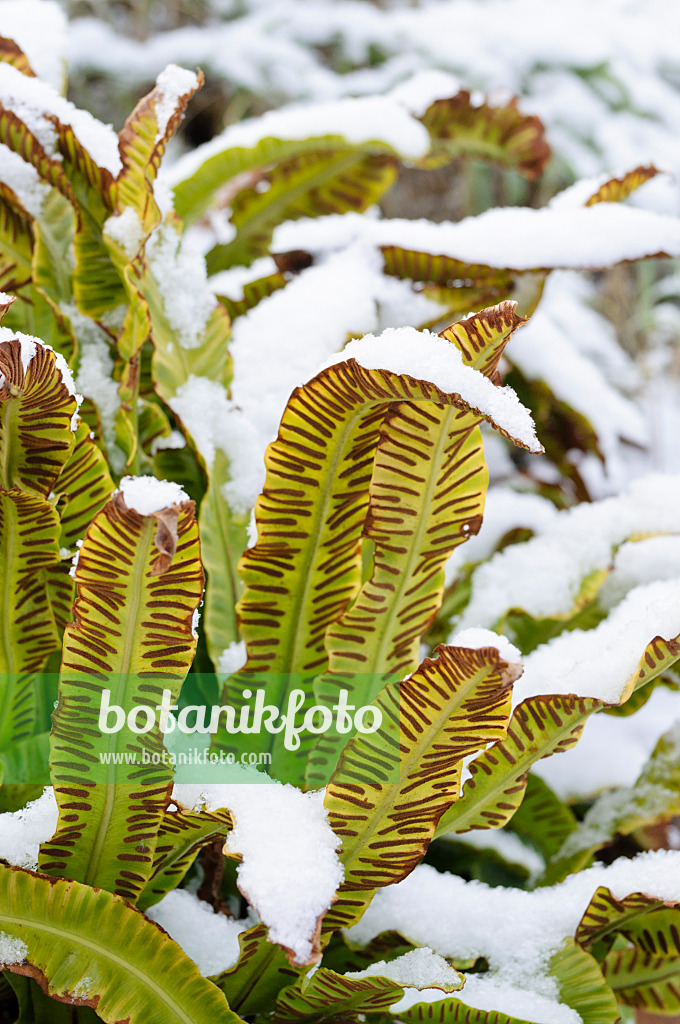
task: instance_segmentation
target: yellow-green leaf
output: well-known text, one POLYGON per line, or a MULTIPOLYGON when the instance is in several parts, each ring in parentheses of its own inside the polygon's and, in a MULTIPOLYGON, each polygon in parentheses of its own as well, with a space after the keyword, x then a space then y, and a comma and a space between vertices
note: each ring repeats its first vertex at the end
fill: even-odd
POLYGON ((94 1007, 99 1018, 111 1024, 239 1024, 240 1018, 232 1012, 219 989, 201 976, 196 966, 164 931, 118 896, 68 880, 55 879, 1 863, 0 868, 0 929, 17 943, 18 960, 0 965, 14 973, 37 979, 49 996, 74 1005, 94 1007))
POLYGON ((425 853, 442 814, 458 799, 463 759, 505 735, 511 707, 511 684, 521 674, 521 666, 507 663, 495 648, 487 647, 478 649, 439 647, 436 660, 426 659, 414 674, 399 684, 387 684, 373 704, 382 714, 382 724, 376 732, 356 736, 346 746, 328 786, 324 802, 334 831, 342 838, 341 860, 345 868, 345 878, 338 892, 338 899, 325 916, 324 929, 350 926, 360 918, 375 889, 393 883, 408 875, 425 853))
POLYGON ((157 835, 169 797, 172 767, 162 761, 162 739, 157 723, 150 732, 138 734, 125 727, 106 734, 98 724, 103 691, 109 691, 109 704, 122 708, 125 715, 138 706, 156 708, 166 688, 175 702, 197 647, 191 621, 202 595, 203 580, 193 502, 183 502, 144 516, 128 508, 121 493, 115 496, 92 521, 81 548, 76 573, 78 597, 74 607, 75 620, 65 630, 58 708, 54 714, 51 747, 51 772, 60 812, 57 834, 41 851, 41 868, 49 873, 65 875, 135 899, 152 873, 157 835), (127 752, 139 760, 132 765, 114 763, 113 754, 123 757, 127 752), (151 763, 142 762, 145 752, 151 763))
POLYGON ((26 492, 47 497, 53 489, 56 481, 73 450, 74 437, 70 424, 77 407, 75 396, 70 393, 57 366, 55 354, 41 344, 27 340, 24 344, 28 347, 33 346, 34 352, 25 366, 26 357, 22 358, 22 343, 17 339, 0 342, 0 369, 3 379, 0 389, 0 487, 7 490, 16 487, 26 492))

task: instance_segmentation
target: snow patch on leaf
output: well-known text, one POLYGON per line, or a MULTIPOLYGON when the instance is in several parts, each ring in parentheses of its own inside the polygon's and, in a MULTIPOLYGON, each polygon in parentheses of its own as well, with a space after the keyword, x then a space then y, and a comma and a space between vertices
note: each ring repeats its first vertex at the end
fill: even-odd
POLYGON ((174 787, 173 798, 186 806, 210 811, 220 808, 228 808, 234 819, 234 827, 227 838, 226 851, 241 858, 237 873, 239 887, 268 928, 270 940, 290 950, 295 962, 304 964, 317 957, 316 934, 318 920, 330 905, 345 873, 337 855, 338 839, 328 823, 323 801, 323 792, 302 792, 293 786, 271 782, 257 772, 242 770, 243 783, 204 786, 180 785, 174 787))

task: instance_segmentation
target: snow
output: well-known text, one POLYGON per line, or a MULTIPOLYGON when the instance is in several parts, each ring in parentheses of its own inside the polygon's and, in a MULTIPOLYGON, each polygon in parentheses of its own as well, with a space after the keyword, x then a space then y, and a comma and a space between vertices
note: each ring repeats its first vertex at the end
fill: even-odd
POLYGON ((219 434, 232 407, 228 399, 226 390, 223 385, 207 378, 190 375, 186 382, 180 386, 174 397, 170 399, 171 408, 179 416, 206 462, 208 467, 212 466, 219 441, 219 434))
POLYGON ((650 418, 639 401, 635 402, 621 392, 642 391, 641 374, 616 340, 612 324, 589 306, 599 300, 593 282, 572 271, 555 271, 548 280, 539 307, 528 324, 514 336, 507 357, 529 380, 540 379, 545 381, 557 398, 565 402, 593 425, 604 464, 593 454, 586 456, 574 449, 571 455, 594 498, 618 492, 633 475, 630 445, 653 447, 650 418))
POLYGON ((255 147, 262 139, 303 140, 316 137, 339 136, 355 146, 370 142, 380 142, 406 158, 415 159, 425 155, 430 147, 428 131, 398 103, 387 97, 372 96, 333 102, 291 106, 231 125, 218 136, 182 157, 167 174, 166 179, 172 186, 193 176, 205 161, 229 150, 255 147))
MULTIPOLYGON (((0 962, 3 966, 20 963, 25 960, 29 953, 29 948, 25 942, 19 938, 0 931, 0 962)), ((0 17, 2 16, 2 12, 0 8, 0 17)))
POLYGON ((489 1012, 500 1009, 505 1014, 519 1020, 530 1021, 534 1024, 581 1024, 581 1017, 575 1010, 557 1001, 556 985, 550 995, 529 991, 513 985, 510 979, 499 982, 484 975, 467 975, 463 991, 456 993, 456 997, 467 1006, 489 1012))
POLYGON ((647 645, 658 636, 668 641, 680 636, 680 578, 669 581, 659 581, 634 588, 595 628, 588 630, 577 629, 566 631, 539 647, 524 658, 524 674, 512 690, 515 705, 530 696, 548 693, 572 694, 600 699, 608 703, 619 703, 629 683, 637 674, 638 666, 647 645))
POLYGON ((154 108, 157 124, 156 144, 164 137, 167 129, 168 122, 177 109, 181 98, 195 91, 199 86, 199 80, 196 74, 175 64, 170 64, 159 74, 156 80, 156 85, 159 91, 154 108))
POLYGON ((554 1004, 558 995, 555 981, 547 975, 548 961, 560 948, 566 937, 572 936, 598 885, 606 885, 618 900, 636 891, 671 902, 680 901, 680 851, 655 851, 630 859, 620 859, 608 866, 598 866, 572 875, 559 885, 530 891, 489 886, 475 881, 468 882, 425 865, 418 866, 403 882, 379 890, 360 922, 347 932, 349 940, 364 944, 383 931, 396 930, 411 942, 428 946, 443 957, 465 960, 486 956, 491 971, 474 982, 468 976, 464 990, 455 997, 480 1008, 518 1014, 523 1019, 550 1023, 562 1019, 565 1023, 578 1020, 576 1016, 557 1016, 558 1010, 552 1006, 553 1016, 546 1015, 547 1007, 530 1012, 510 1002, 516 990, 525 991, 532 1002, 537 996, 554 1004))
POLYGON ((69 576, 75 580, 80 554, 80 550, 84 541, 78 539, 76 542, 76 549, 72 556, 71 563, 69 570, 69 576))
POLYGON ((146 916, 161 926, 196 964, 201 974, 207 977, 215 976, 231 967, 237 962, 239 955, 238 937, 251 923, 237 921, 221 913, 213 911, 212 907, 187 890, 173 890, 158 903, 146 911, 146 916))
MULTIPOLYGON (((25 374, 26 373, 30 363, 36 354, 38 341, 30 336, 19 334, 17 336, 20 342, 22 367, 25 374)), ((12 332, 8 329, 4 328, 3 333, 7 330, 7 334, 11 336, 12 332)), ((6 337, 1 340, 9 340, 6 337)))
POLYGON ((160 436, 154 439, 151 445, 151 454, 156 455, 159 451, 166 450, 180 450, 186 447, 186 441, 181 431, 172 429, 169 434, 160 436))
POLYGON ((589 809, 574 831, 568 836, 559 853, 559 857, 568 857, 580 851, 593 849, 609 842, 624 825, 628 834, 632 822, 652 821, 667 818, 676 810, 679 802, 673 781, 680 763, 680 723, 676 723, 674 727, 663 735, 661 749, 656 751, 651 761, 647 763, 633 786, 618 788, 612 791, 602 793, 589 809))
POLYGON ((599 605, 609 610, 620 602, 630 590, 639 585, 659 580, 671 580, 680 577, 680 535, 660 535, 622 544, 615 554, 612 570, 600 589, 598 596, 599 605))
POLYGON ((419 119, 436 100, 455 97, 462 87, 458 78, 450 73, 433 69, 429 69, 419 72, 390 90, 389 97, 401 104, 410 113, 419 119))
POLYGON ((271 105, 290 100, 325 99, 385 91, 421 72, 436 69, 457 75, 468 85, 494 90, 500 87, 522 96, 522 109, 546 117, 551 144, 581 174, 592 175, 635 166, 643 158, 678 166, 680 107, 674 73, 679 61, 674 43, 680 30, 677 8, 666 0, 650 0, 642 5, 613 0, 594 6, 586 0, 575 0, 550 18, 539 0, 488 0, 483 5, 471 0, 450 0, 446 3, 368 5, 350 0, 269 0, 225 9, 225 19, 211 23, 209 32, 190 25, 141 40, 129 39, 91 18, 74 20, 69 39, 70 57, 76 71, 93 68, 122 80, 127 87, 145 83, 169 61, 186 61, 210 69, 213 76, 224 81, 226 94, 250 89, 271 105), (343 68, 340 74, 327 66, 329 49, 343 68), (464 40, 464 45, 451 46, 451 40, 464 40))
POLYGON ((291 950, 296 962, 304 965, 314 957, 313 938, 319 917, 328 909, 343 878, 343 869, 336 852, 339 841, 328 824, 321 791, 303 793, 294 786, 268 782, 258 772, 242 770, 243 783, 206 786, 174 786, 173 799, 186 806, 209 811, 227 807, 234 817, 234 828, 229 834, 225 848, 228 853, 242 857, 237 873, 239 887, 268 928, 270 940, 291 950))
POLYGON ((67 46, 67 20, 64 10, 56 0, 0 0, 0 23, 2 35, 15 41, 26 55, 33 71, 57 90, 63 89, 65 73, 65 54, 67 46))
MULTIPOLYGON (((422 947, 409 952, 390 961, 379 961, 372 964, 367 968, 358 972, 347 972, 344 977, 361 978, 378 976, 387 978, 401 985, 419 988, 437 988, 441 991, 450 992, 460 987, 460 975, 445 960, 426 947, 422 947)), ((398 1012, 394 1005, 390 1011, 398 1012)))
POLYGON ((207 464, 211 465, 218 448, 228 455, 231 467, 231 481, 226 485, 225 496, 234 511, 241 513, 250 510, 265 481, 264 458, 265 448, 277 435, 280 420, 292 390, 311 378, 324 360, 343 346, 349 334, 360 334, 377 326, 376 295, 380 293, 384 279, 377 256, 356 248, 334 255, 298 275, 284 288, 274 293, 234 322, 230 349, 234 370, 230 399, 221 384, 192 375, 169 403, 193 438, 207 464))
POLYGON ((482 829, 460 834, 452 833, 451 838, 460 843, 482 850, 490 849, 496 852, 506 861, 525 867, 529 873, 529 884, 544 872, 545 861, 536 850, 524 843, 515 833, 501 829, 482 829))
MULTIPOLYGON (((555 505, 548 499, 533 493, 516 491, 501 485, 489 488, 486 496, 482 526, 479 532, 454 550, 445 566, 445 584, 448 588, 464 565, 481 561, 489 557, 506 534, 512 530, 519 528, 529 529, 536 535, 542 533, 552 524, 557 512, 555 505)), ((485 437, 485 453, 488 461, 488 442, 485 437)))
POLYGON ((513 338, 509 359, 528 380, 541 380, 547 383, 556 399, 564 402, 585 417, 594 427, 602 453, 607 460, 617 460, 618 437, 642 446, 648 442, 648 429, 640 410, 630 401, 609 385, 597 363, 577 351, 569 336, 569 324, 562 311, 555 317, 541 305, 528 322, 513 338))
POLYGON ((602 203, 581 209, 503 207, 492 209, 456 223, 444 221, 437 223, 421 219, 381 219, 335 215, 284 225, 274 234, 274 252, 297 248, 322 251, 356 239, 375 246, 398 246, 408 249, 445 255, 460 261, 494 267, 527 270, 542 268, 592 269, 665 252, 669 256, 680 256, 680 220, 676 217, 612 203, 602 203))
POLYGON ((313 218, 303 218, 284 222, 273 229, 272 252, 285 252, 300 249, 316 255, 344 249, 353 244, 360 242, 371 247, 375 247, 369 232, 374 229, 367 223, 371 220, 375 220, 378 214, 372 215, 370 211, 363 214, 352 212, 313 218))
POLYGON ((58 819, 58 808, 52 787, 46 787, 39 798, 28 803, 26 807, 14 812, 5 812, 0 815, 0 857, 13 865, 31 870, 37 870, 40 845, 50 839, 56 830, 58 819))
POLYGON ((128 508, 137 511, 139 515, 148 516, 157 512, 189 500, 188 496, 178 484, 164 480, 162 481, 150 476, 126 476, 121 481, 119 491, 122 495, 128 508))
POLYGON ((6 62, 0 65, 0 103, 16 113, 52 157, 56 154, 56 130, 48 116, 53 115, 63 124, 71 126, 78 140, 89 153, 96 164, 110 171, 113 176, 117 176, 121 168, 117 136, 110 126, 104 125, 86 111, 77 109, 74 105, 60 96, 51 86, 37 78, 28 77, 6 62))
POLYGON ((62 305, 62 311, 68 316, 78 341, 79 355, 76 383, 78 391, 90 399, 97 405, 108 456, 114 472, 121 472, 125 464, 125 455, 116 445, 115 417, 120 405, 117 382, 113 378, 113 359, 111 355, 109 337, 94 321, 80 313, 74 305, 62 305))
POLYGON ((556 514, 553 526, 546 529, 542 535, 504 549, 478 568, 473 574, 471 599, 458 624, 458 629, 476 625, 493 626, 509 609, 520 608, 537 618, 568 615, 573 609, 584 579, 594 572, 608 569, 616 547, 635 535, 680 532, 680 474, 651 474, 636 480, 620 495, 591 503, 585 503, 556 514))
POLYGON ((208 466, 219 448, 227 454, 231 467, 231 480, 224 493, 234 511, 242 513, 251 508, 264 483, 264 452, 277 435, 280 420, 291 392, 314 376, 321 365, 358 355, 364 366, 370 363, 369 351, 379 352, 386 364, 379 367, 400 372, 438 372, 436 383, 445 390, 448 384, 464 387, 466 394, 483 403, 482 414, 501 415, 505 429, 522 432, 527 444, 539 451, 530 418, 511 391, 498 388, 464 365, 456 349, 432 334, 407 328, 382 335, 382 339, 355 341, 339 353, 348 336, 378 329, 385 318, 394 315, 416 319, 425 309, 436 314, 438 307, 423 296, 412 292, 408 296, 403 282, 391 281, 382 274, 380 254, 358 243, 323 258, 234 322, 230 351, 234 366, 230 399, 221 384, 192 375, 169 402, 193 438, 208 466), (400 358, 401 371, 396 369, 395 342, 401 337, 403 342, 400 358), (422 357, 425 348, 433 358, 426 363, 422 357), (411 351, 415 341, 419 351, 411 351))
MULTIPOLYGON (((353 247, 305 270, 287 285, 234 322, 230 349, 234 366, 232 398, 252 426, 252 448, 242 458, 258 475, 257 482, 253 476, 249 494, 243 488, 242 505, 251 507, 264 481, 264 454, 267 444, 276 437, 280 420, 292 390, 311 378, 325 359, 342 348, 349 334, 361 334, 377 326, 375 295, 382 277, 379 260, 353 247)), ((233 463, 237 453, 234 446, 229 446, 228 453, 233 463)), ((243 442, 237 438, 237 447, 241 451, 243 442)))
POLYGON ((146 245, 145 253, 162 297, 165 312, 171 327, 177 334, 181 346, 186 349, 194 349, 200 346, 207 323, 217 303, 215 296, 208 287, 205 263, 202 254, 193 248, 189 240, 180 238, 173 223, 169 222, 161 225, 154 231, 146 245))
POLYGON ((23 206, 31 216, 36 218, 40 216, 44 202, 50 191, 50 186, 41 180, 36 169, 30 164, 23 160, 21 156, 15 153, 4 144, 0 143, 0 180, 12 189, 23 206))
POLYGON ((138 254, 145 236, 143 227, 136 211, 133 207, 124 207, 120 212, 108 218, 103 225, 103 234, 107 236, 120 246, 129 260, 133 260, 138 254))
POLYGON ((420 947, 390 961, 379 961, 358 972, 348 972, 343 976, 356 979, 372 977, 380 977, 389 979, 406 987, 403 996, 390 1006, 390 1013, 395 1014, 403 1012, 416 1003, 438 999, 460 988, 463 977, 442 958, 426 947, 420 947))
POLYGON ((530 413, 521 403, 512 389, 495 386, 487 377, 463 363, 462 353, 447 340, 427 331, 419 331, 409 327, 387 329, 378 337, 370 334, 350 342, 339 356, 329 361, 327 365, 352 358, 366 369, 383 369, 433 383, 445 394, 457 394, 474 410, 478 411, 534 453, 544 451, 537 439, 530 413))
MULTIPOLYGON (((549 206, 554 209, 572 209, 582 207, 597 194, 602 186, 615 179, 622 180, 632 168, 628 166, 622 166, 618 170, 588 178, 580 179, 570 186, 557 193, 549 202, 549 206)), ((631 194, 631 202, 634 197, 639 203, 641 198, 645 197, 648 187, 655 178, 651 178, 644 182, 631 194)), ((672 172, 669 168, 666 172, 657 167, 658 171, 667 179, 672 178, 672 172)), ((671 212, 667 209, 660 209, 656 212, 671 212)), ((650 208, 643 201, 642 208, 650 208)), ((651 188, 658 187, 658 180, 656 185, 651 188)))
POLYGON ((677 218, 632 208, 619 204, 602 203, 588 208, 563 210, 547 207, 540 209, 509 207, 489 210, 475 217, 469 217, 457 223, 397 219, 372 222, 370 234, 377 245, 393 245, 447 255, 466 262, 519 269, 562 268, 589 269, 663 252, 674 257, 680 255, 680 223, 677 218))
POLYGON ((453 646, 466 648, 477 649, 487 647, 496 648, 501 658, 509 664, 521 664, 522 657, 519 651, 505 636, 483 628, 469 628, 454 635, 447 643, 453 646))
POLYGON ((228 647, 224 649, 219 657, 217 668, 217 672, 229 675, 237 671, 245 665, 247 657, 246 647, 244 641, 233 641, 228 647))
POLYGON ((264 449, 269 440, 261 441, 243 409, 228 397, 223 385, 207 378, 191 375, 168 402, 192 437, 208 468, 212 466, 218 448, 229 455, 231 479, 224 487, 224 497, 236 513, 245 513, 251 508, 264 482, 264 449))

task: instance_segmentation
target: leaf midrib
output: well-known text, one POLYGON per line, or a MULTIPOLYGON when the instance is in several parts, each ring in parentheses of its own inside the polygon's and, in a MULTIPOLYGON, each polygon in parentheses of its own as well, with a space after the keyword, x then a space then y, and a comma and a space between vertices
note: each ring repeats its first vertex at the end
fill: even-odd
MULTIPOLYGON (((55 936, 69 945, 78 944, 86 950, 95 950, 97 954, 115 963, 124 974, 131 974, 155 994, 159 1002, 168 1007, 177 1020, 185 1024, 195 1024, 195 1017, 186 1015, 172 998, 166 996, 164 988, 153 981, 152 977, 138 968, 136 960, 124 958, 112 952, 110 947, 102 945, 91 938, 83 939, 74 929, 62 928, 33 920, 28 926, 38 931, 42 931, 55 936)), ((27 927, 27 917, 16 918, 0 910, 0 921, 20 929, 18 938, 22 938, 21 930, 27 927)))
MULTIPOLYGON (((389 605, 389 610, 386 620, 379 619, 378 641, 372 652, 373 656, 364 671, 382 673, 391 670, 384 650, 393 643, 393 624, 397 624, 405 589, 413 584, 413 566, 419 560, 426 545, 423 540, 431 524, 428 512, 431 508, 441 470, 441 456, 447 446, 452 422, 460 411, 457 407, 451 406, 447 410, 439 426, 437 441, 432 458, 428 460, 426 467, 430 470, 422 503, 423 514, 417 516, 415 529, 408 540, 406 561, 399 574, 389 605)), ((470 432, 482 421, 469 412, 469 417, 472 421, 470 432)), ((379 569, 374 578, 378 580, 382 577, 379 569)), ((366 589, 374 582, 372 578, 366 589)), ((409 670, 414 671, 417 665, 409 670)), ((463 537, 461 543, 468 538, 463 537)), ((390 582, 394 578, 390 575, 390 582)))
MULTIPOLYGON (((317 513, 314 528, 310 535, 312 543, 308 545, 309 556, 303 560, 301 567, 294 574, 299 577, 302 569, 304 582, 303 587, 296 587, 297 600, 294 605, 294 611, 288 620, 295 626, 299 626, 302 612, 311 610, 313 604, 307 599, 317 574, 312 570, 315 566, 322 536, 329 513, 328 504, 336 482, 336 470, 344 459, 347 439, 353 435, 356 424, 364 418, 374 403, 369 402, 359 404, 357 412, 344 421, 346 425, 340 434, 340 444, 333 444, 333 454, 323 472, 324 483, 319 495, 320 500, 314 506, 317 513)), ((292 673, 302 669, 299 665, 300 649, 306 647, 309 632, 294 628, 293 633, 293 643, 289 650, 287 661, 277 671, 292 673)))
MULTIPOLYGON (((0 531, 3 551, 2 562, 4 569, 2 575, 4 583, 3 589, 2 624, 2 632, 4 663, 4 672, 15 673, 14 647, 12 640, 13 631, 12 624, 12 616, 10 612, 13 608, 13 586, 15 579, 15 573, 10 571, 14 566, 14 560, 12 556, 12 549, 13 530, 6 528, 0 531)), ((16 514, 16 508, 13 502, 10 507, 16 514)), ((12 526, 16 525, 14 520, 12 526)))
MULTIPOLYGON (((478 816, 488 804, 496 799, 508 785, 512 784, 532 767, 535 762, 554 752, 554 747, 586 720, 595 709, 585 711, 575 719, 569 719, 551 738, 546 747, 552 748, 545 753, 541 753, 531 746, 531 740, 511 767, 507 775, 500 773, 498 783, 488 791, 483 803, 470 797, 479 791, 473 790, 468 793, 467 797, 463 794, 458 802, 442 816, 435 832, 435 837, 454 831, 465 831, 468 822, 478 816), (455 821, 458 806, 464 807, 465 801, 469 805, 468 812, 455 821), (453 817, 454 822, 445 820, 449 814, 453 817)), ((504 770, 507 762, 501 761, 501 766, 504 770)), ((496 742, 505 743, 506 739, 496 742)))
POLYGON ((13 488, 12 473, 12 460, 11 455, 13 447, 20 449, 20 445, 16 437, 14 446, 12 442, 12 434, 16 432, 17 421, 19 420, 19 403, 16 398, 10 398, 0 402, 0 489, 9 490, 13 488))
MULTIPOLYGON (((138 542, 133 572, 128 579, 128 597, 124 606, 127 613, 127 621, 137 627, 138 614, 146 591, 144 583, 150 532, 154 529, 154 521, 146 517, 138 542)), ((105 799, 101 810, 99 824, 83 881, 91 886, 95 883, 102 852, 115 806, 118 787, 112 779, 115 780, 117 765, 107 765, 107 776, 109 780, 105 784, 105 799)), ((121 623, 125 639, 119 667, 115 702, 127 710, 127 694, 128 678, 133 652, 137 647, 137 628, 125 629, 125 624, 121 623)), ((108 745, 110 750, 118 748, 118 738, 122 733, 113 733, 108 745)))
MULTIPOLYGON (((446 725, 460 709, 472 690, 476 689, 495 669, 494 665, 486 665, 472 676, 467 679, 455 694, 456 700, 443 705, 433 723, 433 728, 424 731, 419 742, 410 746, 407 758, 399 760, 400 779, 389 787, 381 786, 381 798, 374 806, 371 812, 373 820, 370 830, 363 830, 360 839, 348 859, 344 859, 341 852, 341 860, 345 868, 345 879, 350 873, 352 864, 371 842, 379 828, 384 826, 386 818, 391 821, 391 817, 387 812, 394 805, 396 797, 410 778, 412 770, 420 764, 424 752, 432 747, 435 740, 444 729, 446 725)), ((404 842, 410 842, 408 835, 404 842)), ((401 729, 399 735, 401 742, 401 729)))
MULTIPOLYGON (((340 174, 367 158, 367 154, 358 151, 344 150, 339 153, 334 153, 325 161, 315 166, 305 168, 295 176, 294 183, 287 188, 283 184, 267 203, 268 192, 263 193, 246 212, 240 223, 235 219, 233 223, 238 233, 232 242, 217 246, 208 254, 211 273, 233 266, 239 256, 250 257, 249 246, 250 240, 259 233, 266 232, 282 220, 281 213, 289 205, 312 190, 327 184, 335 179, 340 174)), ((271 189, 277 189, 275 183, 271 189)))

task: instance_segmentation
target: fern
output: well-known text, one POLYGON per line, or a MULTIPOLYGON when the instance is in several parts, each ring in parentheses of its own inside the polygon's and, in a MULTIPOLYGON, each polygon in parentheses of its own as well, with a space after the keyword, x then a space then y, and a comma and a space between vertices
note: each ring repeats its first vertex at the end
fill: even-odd
MULTIPOLYGON (((85 117, 38 78, 17 42, 3 39, 0 123, 0 284, 4 289, 0 343, 0 536, 3 576, 0 641, 0 1004, 6 1019, 147 1024, 194 1021, 341 1024, 365 1020, 543 1024, 548 1019, 616 1024, 623 1006, 676 1011, 680 981, 678 854, 671 849, 592 868, 593 858, 623 837, 640 853, 679 810, 676 733, 665 734, 635 782, 584 807, 555 793, 540 771, 578 747, 584 727, 621 728, 650 698, 677 688, 680 590, 677 579, 626 577, 624 552, 675 541, 678 485, 672 478, 644 479, 616 498, 565 508, 589 494, 584 453, 609 462, 618 437, 578 393, 563 394, 554 366, 532 362, 530 335, 555 323, 555 271, 673 255, 676 236, 653 216, 618 204, 658 171, 649 165, 567 195, 545 210, 494 211, 466 224, 422 224, 365 215, 404 174, 434 172, 472 158, 539 180, 551 158, 542 124, 512 101, 475 103, 466 89, 437 98, 417 114, 395 94, 263 115, 163 170, 165 151, 203 77, 171 65, 131 113, 119 135, 85 117), (525 468, 517 517, 495 526, 488 454, 496 446, 525 468), (551 253, 549 231, 565 230, 559 203, 582 228, 571 256, 551 253), (602 247, 587 230, 635 226, 635 242, 602 247), (533 251, 508 257, 510 221, 533 233, 533 251), (545 448, 551 472, 531 468, 545 448)), ((613 403, 613 388, 599 375, 597 393, 613 403)))

